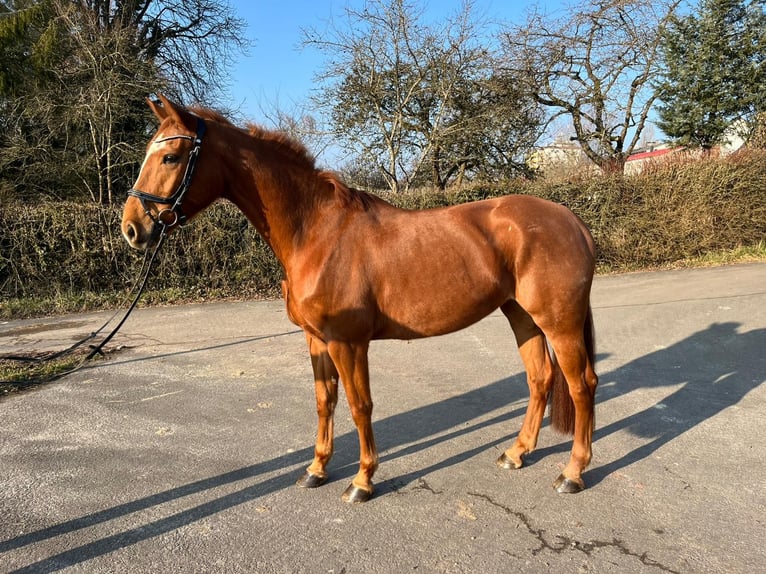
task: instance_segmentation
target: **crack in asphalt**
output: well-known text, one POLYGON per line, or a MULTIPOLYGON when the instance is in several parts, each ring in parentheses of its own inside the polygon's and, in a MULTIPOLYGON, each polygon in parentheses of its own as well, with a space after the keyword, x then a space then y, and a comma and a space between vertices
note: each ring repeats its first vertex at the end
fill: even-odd
POLYGON ((595 541, 583 542, 561 535, 555 535, 556 542, 552 543, 545 538, 545 529, 533 527, 531 519, 524 513, 510 508, 493 500, 490 496, 475 492, 467 492, 469 496, 481 499, 493 506, 518 519, 532 536, 536 538, 540 546, 532 550, 532 555, 536 556, 542 552, 548 550, 556 554, 571 550, 577 550, 590 557, 594 551, 604 548, 613 548, 617 550, 623 555, 638 559, 643 565, 656 568, 664 572, 672 574, 681 574, 681 573, 649 557, 647 552, 639 553, 630 550, 621 539, 614 538, 610 541, 595 541))
POLYGON ((419 477, 417 486, 412 487, 411 490, 425 490, 433 494, 438 495, 443 493, 442 489, 438 491, 431 487, 425 479, 419 477))

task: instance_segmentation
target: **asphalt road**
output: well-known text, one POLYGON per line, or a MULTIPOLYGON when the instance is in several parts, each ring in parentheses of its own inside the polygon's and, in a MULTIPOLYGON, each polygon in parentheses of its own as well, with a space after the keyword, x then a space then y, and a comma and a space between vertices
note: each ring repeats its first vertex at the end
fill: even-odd
MULTIPOLYGON (((567 459, 570 442, 544 426, 538 448, 522 471, 502 471, 493 463, 519 429, 528 394, 521 366, 506 319, 497 313, 460 333, 417 342, 373 342, 371 360, 375 431, 381 455, 374 499, 365 505, 345 505, 339 497, 356 470, 357 439, 346 404, 339 405, 331 480, 317 491, 292 486, 311 459, 316 421, 309 360, 302 334, 287 320, 281 302, 214 304, 137 310, 112 343, 128 347, 110 358, 43 387, 0 399, 0 572, 282 573, 520 572, 529 573, 752 573, 766 570, 766 263, 705 269, 598 277, 593 291, 600 377, 593 462, 584 476, 588 489, 577 495, 558 495, 551 486, 567 459)), ((0 323, 0 353, 58 348, 101 324, 105 313, 0 323)))

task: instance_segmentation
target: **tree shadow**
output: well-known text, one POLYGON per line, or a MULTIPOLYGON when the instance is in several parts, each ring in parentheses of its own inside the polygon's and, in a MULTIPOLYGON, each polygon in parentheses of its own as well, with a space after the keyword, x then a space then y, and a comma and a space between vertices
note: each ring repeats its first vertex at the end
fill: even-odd
MULTIPOLYGON (((613 371, 601 374, 602 386, 597 395, 597 404, 606 409, 610 400, 643 388, 679 386, 675 391, 653 406, 596 430, 594 442, 620 431, 626 431, 648 440, 645 444, 585 474, 586 483, 593 487, 610 474, 650 455, 663 445, 736 403, 763 382, 766 371, 766 328, 739 334, 737 323, 715 324, 667 348, 648 354, 613 371)), ((50 572, 91 559, 187 525, 211 515, 293 486, 299 472, 313 457, 313 446, 233 471, 187 484, 0 542, 0 554, 106 522, 195 494, 211 491, 219 487, 272 474, 278 474, 166 517, 70 549, 16 571, 21 572, 50 572)), ((400 447, 398 451, 382 456, 383 462, 409 455, 522 415, 526 407, 525 403, 508 412, 491 416, 495 410, 504 408, 528 396, 524 373, 520 373, 459 395, 376 421, 374 425, 382 452, 400 447)), ((496 445, 508 443, 514 434, 505 434, 400 477, 393 478, 378 485, 378 495, 397 490, 427 473, 456 465, 496 445)), ((358 446, 356 431, 351 431, 336 438, 336 452, 331 469, 334 481, 352 477, 355 471, 358 446)), ((567 440, 536 452, 526 460, 531 463, 551 454, 568 451, 571 443, 567 440)))

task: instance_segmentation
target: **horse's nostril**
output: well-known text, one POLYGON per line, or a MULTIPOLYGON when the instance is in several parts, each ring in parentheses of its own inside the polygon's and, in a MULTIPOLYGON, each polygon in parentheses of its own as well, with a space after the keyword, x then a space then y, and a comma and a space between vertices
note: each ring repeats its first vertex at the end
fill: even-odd
POLYGON ((133 242, 136 238, 138 233, 133 223, 127 223, 125 233, 126 238, 129 242, 133 242))

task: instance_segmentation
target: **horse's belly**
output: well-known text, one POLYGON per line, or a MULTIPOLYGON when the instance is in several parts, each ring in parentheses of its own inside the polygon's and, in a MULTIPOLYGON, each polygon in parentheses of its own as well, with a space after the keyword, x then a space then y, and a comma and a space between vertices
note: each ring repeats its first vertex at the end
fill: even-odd
POLYGON ((379 309, 379 316, 376 322, 375 339, 413 339, 446 334, 465 328, 490 314, 508 299, 509 294, 507 290, 474 288, 467 291, 445 285, 433 289, 414 292, 401 291, 396 295, 384 299, 379 309))

